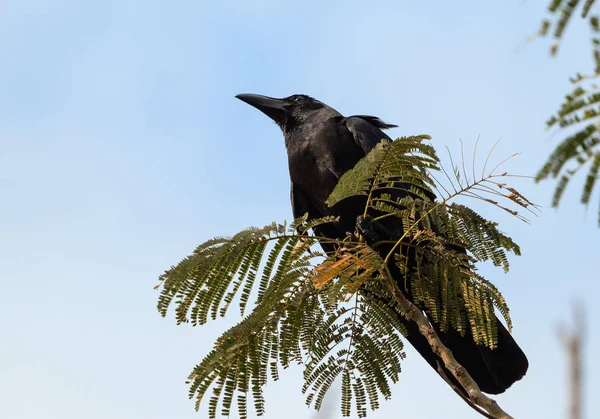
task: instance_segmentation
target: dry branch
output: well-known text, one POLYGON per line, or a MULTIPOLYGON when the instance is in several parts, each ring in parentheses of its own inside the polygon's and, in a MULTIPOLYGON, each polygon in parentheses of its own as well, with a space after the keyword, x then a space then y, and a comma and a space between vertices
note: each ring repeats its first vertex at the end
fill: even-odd
POLYGON ((557 333, 567 352, 569 363, 568 363, 570 379, 570 396, 569 419, 582 419, 582 407, 583 379, 582 374, 583 370, 582 365, 582 349, 585 336, 585 330, 584 311, 582 305, 574 305, 574 322, 573 331, 569 332, 562 326, 557 327, 557 333))

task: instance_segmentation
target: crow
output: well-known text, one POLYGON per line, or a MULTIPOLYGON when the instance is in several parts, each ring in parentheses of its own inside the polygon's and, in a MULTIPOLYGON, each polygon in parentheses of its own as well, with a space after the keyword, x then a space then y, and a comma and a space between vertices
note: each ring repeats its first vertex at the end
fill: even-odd
MULTIPOLYGON (((238 94, 237 98, 263 112, 281 128, 285 139, 291 183, 291 199, 293 215, 297 218, 308 213, 309 220, 331 215, 339 217, 339 222, 320 225, 315 230, 315 235, 332 239, 343 239, 348 233, 356 230, 357 218, 363 214, 365 201, 363 196, 344 200, 332 207, 325 202, 343 174, 352 168, 381 141, 390 139, 382 130, 397 126, 386 123, 374 116, 360 115, 345 117, 329 106, 307 95, 297 94, 281 99, 253 94, 238 94)), ((457 361, 465 368, 484 393, 500 394, 524 376, 528 368, 528 359, 502 323, 498 319, 498 344, 495 350, 475 343, 468 327, 464 335, 453 329, 443 331, 432 322, 441 340, 452 352, 457 361)), ((428 342, 420 333, 416 324, 401 317, 408 332, 406 338, 428 363, 453 387, 467 397, 466 392, 450 372, 443 366, 443 362, 432 350, 428 342)), ((393 228, 382 228, 379 233, 397 236, 384 238, 391 241, 399 237, 393 228)), ((396 280, 404 294, 412 301, 410 289, 406 289, 403 281, 396 280)), ((332 248, 321 244, 327 252, 332 248)))

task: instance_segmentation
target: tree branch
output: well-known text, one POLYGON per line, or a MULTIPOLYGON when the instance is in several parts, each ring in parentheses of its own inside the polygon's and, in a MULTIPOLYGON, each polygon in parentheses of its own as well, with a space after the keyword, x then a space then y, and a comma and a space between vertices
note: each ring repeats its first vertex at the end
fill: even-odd
POLYGON ((477 384, 464 368, 457 362, 452 353, 441 341, 427 318, 420 309, 406 298, 392 278, 386 266, 386 270, 380 272, 398 304, 408 318, 417 324, 420 332, 427 340, 435 354, 441 358, 445 366, 459 382, 468 394, 470 400, 473 404, 482 408, 493 418, 498 419, 513 419, 511 416, 502 410, 496 401, 483 394, 477 384))
POLYGON ((455 392, 466 403, 473 409, 478 413, 485 417, 489 419, 495 419, 495 418, 476 405, 466 396, 463 393, 457 386, 450 381, 443 369, 439 361, 436 361, 438 367, 437 370, 438 373, 455 392))
POLYGON ((572 419, 580 419, 582 416, 582 392, 583 383, 582 374, 583 370, 582 365, 582 348, 585 337, 585 326, 583 305, 579 304, 574 306, 574 322, 573 331, 569 332, 562 325, 557 328, 558 335, 567 352, 569 359, 570 389, 570 398, 569 417, 572 419))

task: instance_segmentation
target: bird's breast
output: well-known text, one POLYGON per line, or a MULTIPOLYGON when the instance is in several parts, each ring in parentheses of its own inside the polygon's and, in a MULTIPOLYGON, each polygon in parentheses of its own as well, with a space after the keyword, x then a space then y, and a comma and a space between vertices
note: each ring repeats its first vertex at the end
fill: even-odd
POLYGON ((293 184, 298 186, 315 201, 324 203, 338 182, 338 177, 331 171, 327 156, 319 153, 307 142, 288 151, 288 158, 290 177, 293 184))
POLYGON ((316 204, 323 205, 337 184, 341 176, 350 169, 363 157, 364 153, 354 140, 350 133, 343 124, 339 124, 338 118, 332 118, 313 124, 303 126, 286 138, 290 175, 292 183, 302 188, 303 192, 316 204))

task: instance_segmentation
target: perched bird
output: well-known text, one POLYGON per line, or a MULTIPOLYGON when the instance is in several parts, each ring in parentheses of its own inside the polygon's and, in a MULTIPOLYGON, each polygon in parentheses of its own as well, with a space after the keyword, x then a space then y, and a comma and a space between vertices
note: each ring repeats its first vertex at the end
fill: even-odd
MULTIPOLYGON (((335 239, 343 239, 347 233, 355 231, 357 217, 363 214, 365 198, 347 199, 330 208, 325 202, 343 174, 352 168, 383 139, 391 139, 381 130, 397 126, 385 123, 377 117, 362 115, 346 117, 324 103, 305 95, 294 95, 281 99, 252 94, 238 94, 237 98, 258 109, 274 121, 281 129, 285 138, 291 182, 291 197, 293 214, 296 218, 308 213, 310 219, 333 215, 340 218, 338 223, 323 224, 315 229, 315 235, 335 239)), ((498 347, 493 349, 474 343, 469 327, 464 335, 453 329, 442 331, 432 323, 443 343, 452 351, 455 358, 468 372, 484 392, 492 394, 502 393, 516 381, 524 376, 528 368, 528 359, 503 325, 498 319, 498 347)), ((443 367, 443 362, 432 350, 428 342, 419 332, 415 323, 401 318, 408 331, 407 339, 432 367, 466 396, 465 391, 452 374, 443 367)), ((390 225, 394 217, 385 221, 389 224, 381 228, 380 233, 392 236, 385 238, 393 240, 401 226, 390 225)), ((400 286, 405 295, 411 300, 410 290, 400 286)), ((405 281, 395 278, 399 285, 405 281)))

